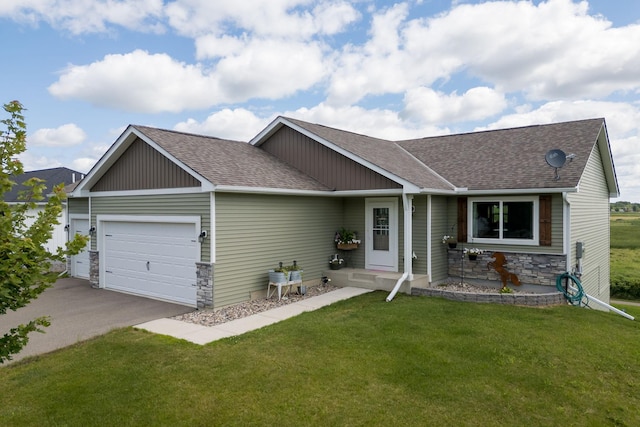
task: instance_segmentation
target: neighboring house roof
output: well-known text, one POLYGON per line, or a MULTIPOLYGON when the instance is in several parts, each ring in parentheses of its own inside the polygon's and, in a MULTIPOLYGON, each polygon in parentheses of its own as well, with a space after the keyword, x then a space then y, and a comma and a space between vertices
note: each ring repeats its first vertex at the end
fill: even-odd
POLYGON ((9 202, 19 202, 19 193, 27 189, 23 184, 27 180, 35 177, 44 180, 46 188, 42 194, 46 197, 51 193, 54 186, 62 183, 65 184, 65 192, 70 190, 69 185, 77 184, 83 177, 83 173, 63 167, 29 171, 11 178, 17 184, 13 186, 12 190, 4 194, 4 201, 9 202))

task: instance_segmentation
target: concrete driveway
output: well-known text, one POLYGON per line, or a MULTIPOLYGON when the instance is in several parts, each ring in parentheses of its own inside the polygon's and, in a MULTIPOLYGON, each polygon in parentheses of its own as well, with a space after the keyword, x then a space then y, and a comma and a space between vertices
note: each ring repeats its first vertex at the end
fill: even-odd
MULTIPOLYGON (((105 333, 116 328, 131 326, 157 319, 169 317, 193 311, 193 308, 112 291, 92 288, 87 280, 71 278, 64 278, 57 281, 54 285, 25 307, 14 312, 10 311, 4 315, 0 315, 0 337, 11 328, 41 316, 50 316, 51 324, 44 334, 35 332, 29 335, 29 344, 18 354, 13 356, 13 361, 34 355, 50 352, 105 333)), ((6 365, 12 361, 3 363, 6 365)))

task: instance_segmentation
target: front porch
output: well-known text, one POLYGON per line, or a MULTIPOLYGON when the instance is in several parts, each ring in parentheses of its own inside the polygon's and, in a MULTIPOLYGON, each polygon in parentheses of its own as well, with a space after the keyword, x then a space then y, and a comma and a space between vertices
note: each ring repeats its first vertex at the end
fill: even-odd
MULTIPOLYGON (((391 292, 403 273, 399 272, 392 272, 351 268, 343 268, 339 270, 324 270, 324 275, 330 279, 332 285, 343 287, 352 286, 366 289, 387 291, 391 292)), ((428 287, 428 276, 415 274, 412 280, 406 280, 399 289, 399 292, 410 294, 412 288, 418 287, 423 288, 428 287)))

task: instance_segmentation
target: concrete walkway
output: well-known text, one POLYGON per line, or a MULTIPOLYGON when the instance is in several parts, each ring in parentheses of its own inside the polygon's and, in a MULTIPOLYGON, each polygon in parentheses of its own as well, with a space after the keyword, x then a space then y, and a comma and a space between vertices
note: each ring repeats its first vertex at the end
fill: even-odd
POLYGON ((238 335, 270 325, 295 316, 307 311, 311 311, 333 303, 370 292, 372 290, 353 287, 345 287, 325 294, 309 298, 273 309, 249 316, 213 326, 206 326, 165 318, 150 321, 135 326, 135 328, 146 330, 158 334, 167 335, 202 345, 224 338, 238 335))

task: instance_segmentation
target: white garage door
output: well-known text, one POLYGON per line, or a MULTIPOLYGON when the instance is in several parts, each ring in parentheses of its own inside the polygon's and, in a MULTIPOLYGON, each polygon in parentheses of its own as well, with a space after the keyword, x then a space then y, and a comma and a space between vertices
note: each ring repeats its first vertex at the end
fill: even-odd
MULTIPOLYGON (((90 269, 90 264, 89 251, 91 247, 91 243, 89 240, 84 250, 78 254, 71 257, 71 275, 74 277, 89 279, 90 269)), ((88 236, 89 234, 89 219, 72 219, 70 222, 70 235, 73 236, 77 234, 88 236)))
POLYGON ((195 223, 150 223, 128 222, 104 222, 101 233, 104 239, 104 269, 104 287, 181 303, 196 306, 196 263, 199 252, 195 223))

